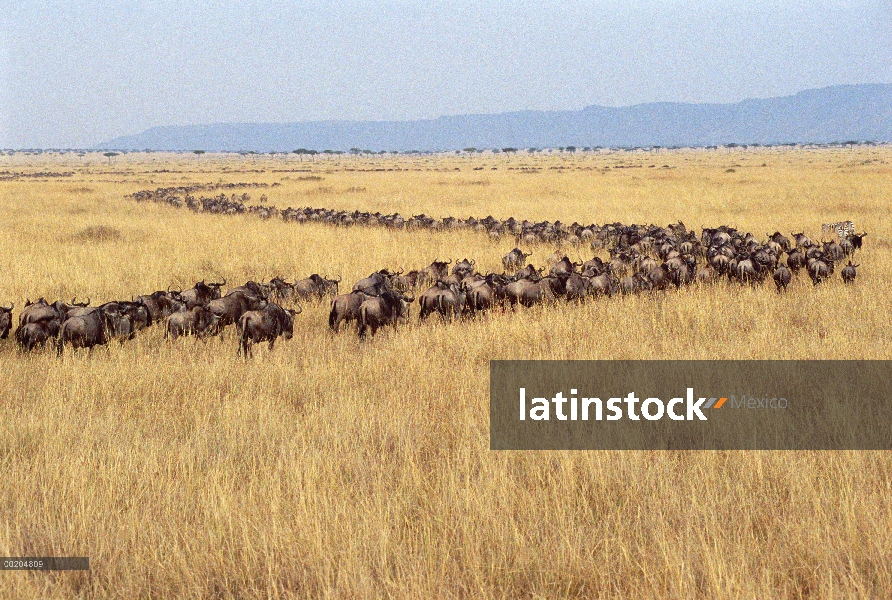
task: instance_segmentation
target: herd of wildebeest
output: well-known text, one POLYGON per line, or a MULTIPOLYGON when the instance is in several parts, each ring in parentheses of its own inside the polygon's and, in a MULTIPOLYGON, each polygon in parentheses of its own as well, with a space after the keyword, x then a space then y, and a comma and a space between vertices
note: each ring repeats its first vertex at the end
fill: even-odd
MULTIPOLYGON (((805 272, 815 285, 833 276, 838 267, 844 283, 855 283, 858 265, 851 260, 861 248, 866 233, 848 235, 816 244, 801 232, 789 238, 777 231, 762 240, 731 227, 703 228, 699 236, 680 222, 666 226, 610 224, 585 226, 522 222, 518 239, 531 243, 524 232, 534 230, 536 243, 546 240, 561 244, 545 266, 536 267, 527 261, 531 254, 516 247, 502 259, 503 271, 479 273, 473 260, 435 260, 429 266, 408 271, 383 268, 356 282, 348 293, 339 294, 340 280, 316 275, 291 283, 278 276, 263 282, 251 281, 222 293, 226 281, 208 283, 204 280, 185 290, 165 290, 95 306, 88 302, 26 301, 13 337, 26 352, 53 342, 60 356, 65 346, 85 348, 133 338, 141 330, 162 322, 167 339, 193 334, 202 338, 220 333, 228 324, 237 326, 238 353, 250 357, 252 344, 267 341, 271 350, 277 338, 291 339, 296 315, 302 311, 299 302, 320 302, 330 297, 329 328, 337 333, 344 324, 355 323, 360 340, 382 327, 408 321, 411 304, 418 300, 420 321, 435 313, 445 320, 470 317, 499 308, 511 309, 563 302, 580 302, 599 297, 656 292, 693 285, 713 285, 720 281, 757 286, 771 277, 778 292, 784 292, 798 272, 805 272), (570 235, 589 242, 597 255, 586 261, 571 261, 561 250, 570 235)), ((11 332, 13 306, 0 309, 0 340, 11 332)), ((513 219, 502 222, 503 227, 519 223, 513 219)))

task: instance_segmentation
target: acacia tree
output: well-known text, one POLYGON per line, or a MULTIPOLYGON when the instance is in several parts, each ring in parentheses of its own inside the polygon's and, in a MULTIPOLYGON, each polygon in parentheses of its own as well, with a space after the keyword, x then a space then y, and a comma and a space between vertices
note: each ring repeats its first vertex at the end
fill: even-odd
POLYGON ((110 164, 111 164, 113 158, 119 155, 119 153, 113 152, 107 152, 102 155, 108 158, 109 165, 110 164))

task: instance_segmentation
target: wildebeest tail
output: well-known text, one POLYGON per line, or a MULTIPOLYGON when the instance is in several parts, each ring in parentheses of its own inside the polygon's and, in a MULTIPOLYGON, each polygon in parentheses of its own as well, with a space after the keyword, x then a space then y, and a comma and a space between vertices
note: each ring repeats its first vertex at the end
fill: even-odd
POLYGON ((364 339, 366 334, 367 324, 367 308, 363 305, 360 309, 360 314, 357 320, 357 331, 359 339, 364 339))
POLYGON ((247 357, 248 347, 248 334, 247 327, 245 327, 244 319, 242 317, 236 324, 238 339, 238 344, 237 356, 240 355, 247 357))

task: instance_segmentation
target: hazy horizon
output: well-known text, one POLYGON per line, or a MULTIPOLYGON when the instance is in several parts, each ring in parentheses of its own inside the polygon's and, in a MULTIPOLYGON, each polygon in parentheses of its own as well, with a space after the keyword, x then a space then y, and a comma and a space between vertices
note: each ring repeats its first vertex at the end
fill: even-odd
POLYGON ((299 7, 284 3, 244 3, 235 7, 167 2, 152 7, 118 1, 99 8, 80 2, 9 7, 0 42, 0 148, 89 148, 114 137, 136 134, 156 126, 226 123, 291 123, 328 120, 405 121, 469 114, 495 114, 528 110, 578 110, 587 106, 631 106, 650 102, 733 103, 752 98, 772 98, 836 84, 892 83, 892 4, 863 2, 697 2, 647 2, 631 7, 619 2, 503 6, 492 2, 431 5, 417 2, 310 3, 299 7))

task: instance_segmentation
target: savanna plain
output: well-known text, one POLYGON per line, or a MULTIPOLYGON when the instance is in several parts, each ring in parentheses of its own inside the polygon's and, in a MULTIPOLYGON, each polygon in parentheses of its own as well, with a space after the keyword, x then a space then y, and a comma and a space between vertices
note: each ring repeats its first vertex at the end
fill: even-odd
MULTIPOLYGON (((498 359, 892 359, 889 276, 892 271, 892 148, 860 146, 577 153, 348 156, 181 154, 21 153, 0 155, 0 304, 22 307, 26 299, 91 299, 93 304, 224 277, 232 285, 279 275, 292 279, 315 273, 343 277, 342 290, 377 269, 422 268, 437 259, 475 258, 478 269, 499 271, 515 239, 490 240, 487 234, 299 224, 247 215, 213 215, 125 198, 138 190, 212 183, 265 183, 275 187, 224 189, 284 208, 309 206, 418 214, 575 221, 734 226, 762 238, 776 230, 821 238, 821 223, 851 219, 865 237, 856 284, 845 285, 837 274, 815 287, 802 272, 783 295, 768 280, 763 286, 715 285, 491 314, 458 322, 418 321, 416 304, 410 322, 360 343, 353 328, 335 335, 327 328, 328 303, 304 303, 292 340, 255 347, 253 360, 238 359, 232 327, 220 337, 167 340, 157 325, 124 343, 56 355, 52 348, 23 354, 11 338, 0 342, 0 554, 11 556, 90 556, 89 572, 4 571, 0 577, 2 598, 448 598, 647 597, 776 598, 892 596, 892 456, 883 452, 495 452, 489 450, 489 360, 498 359)), ((555 247, 533 246, 530 261, 542 266, 555 247)), ((565 249, 572 260, 589 260, 595 251, 583 246, 565 249)))

